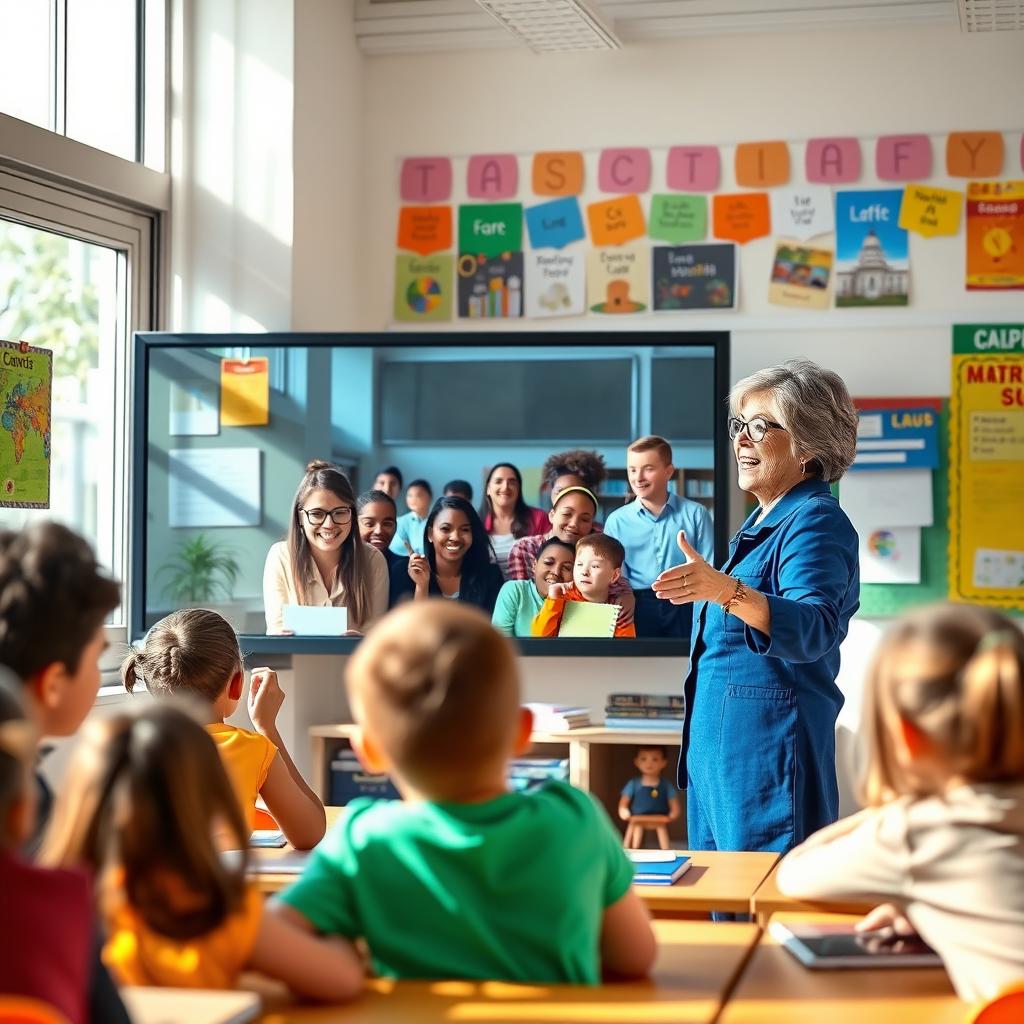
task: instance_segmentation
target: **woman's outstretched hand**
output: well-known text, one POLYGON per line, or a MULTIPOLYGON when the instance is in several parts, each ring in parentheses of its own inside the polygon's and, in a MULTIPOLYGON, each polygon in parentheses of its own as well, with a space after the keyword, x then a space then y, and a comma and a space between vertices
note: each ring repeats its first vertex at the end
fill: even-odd
POLYGON ((684 531, 679 531, 676 542, 687 561, 662 572, 653 583, 653 588, 658 598, 678 605, 701 601, 724 602, 734 592, 735 582, 730 576, 714 569, 688 542, 684 531))

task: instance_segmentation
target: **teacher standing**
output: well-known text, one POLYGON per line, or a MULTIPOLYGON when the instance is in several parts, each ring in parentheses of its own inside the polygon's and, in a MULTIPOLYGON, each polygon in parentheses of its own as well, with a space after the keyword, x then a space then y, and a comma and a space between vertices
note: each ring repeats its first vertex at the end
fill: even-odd
POLYGON ((684 684, 687 711, 678 774, 680 787, 687 787, 688 846, 692 849, 786 851, 838 817, 838 790, 835 769, 835 723, 844 699, 836 684, 840 660, 839 648, 859 600, 858 538, 828 484, 840 479, 856 455, 857 414, 842 378, 808 360, 793 360, 743 379, 731 390, 729 426, 740 484, 759 504, 730 543, 729 557, 719 572, 680 536, 679 545, 689 561, 662 573, 653 586, 660 599, 696 604, 689 669, 684 684))

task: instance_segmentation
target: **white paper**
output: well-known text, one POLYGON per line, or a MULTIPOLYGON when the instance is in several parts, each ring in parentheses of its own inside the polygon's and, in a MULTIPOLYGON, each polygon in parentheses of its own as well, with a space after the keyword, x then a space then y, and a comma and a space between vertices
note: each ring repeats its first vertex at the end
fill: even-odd
POLYGON ((634 863, 664 863, 676 861, 677 855, 674 851, 668 850, 655 850, 631 849, 626 851, 628 857, 634 863))
POLYGON ((921 582, 921 527, 882 527, 860 535, 860 579, 862 583, 895 584, 916 584, 921 582))
POLYGON ((1010 589, 1024 589, 1024 551, 987 549, 980 548, 976 550, 973 569, 973 583, 975 587, 983 588, 1010 589))
POLYGON ((217 385, 210 381, 194 380, 190 381, 171 381, 169 392, 169 432, 171 436, 210 436, 219 434, 219 398, 217 385))
POLYGON ((859 445, 861 438, 881 438, 883 435, 883 416, 879 413, 875 413, 869 414, 861 413, 858 420, 857 436, 859 445))
POLYGON ((173 449, 169 451, 168 518, 170 527, 259 526, 261 519, 261 464, 259 448, 201 448, 197 449, 173 449))
POLYGON ((847 473, 840 484, 839 502, 861 536, 866 535, 875 527, 931 526, 933 522, 932 470, 926 468, 914 469, 864 470, 847 473))
POLYGON ((347 608, 328 606, 303 606, 291 604, 286 604, 282 607, 284 628, 299 636, 340 636, 348 630, 347 608))
POLYGON ((585 264, 580 252, 571 250, 545 250, 525 253, 525 316, 532 318, 547 318, 564 316, 581 315, 585 312, 586 293, 585 264))
POLYGON ((802 241, 834 230, 834 214, 831 189, 825 186, 805 186, 797 188, 771 190, 771 221, 773 233, 778 236, 795 238, 802 241))

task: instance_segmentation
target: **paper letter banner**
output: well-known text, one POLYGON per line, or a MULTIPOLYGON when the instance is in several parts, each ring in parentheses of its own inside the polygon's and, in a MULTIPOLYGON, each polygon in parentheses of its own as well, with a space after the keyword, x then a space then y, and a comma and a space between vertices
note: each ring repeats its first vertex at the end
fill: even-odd
POLYGON ((953 328, 953 370, 950 412, 950 550, 950 597, 954 600, 1024 610, 1024 449, 1024 322, 1002 324, 958 325, 953 328))
POLYGON ((649 304, 650 264, 650 250, 646 245, 633 247, 591 250, 588 254, 587 287, 589 309, 594 313, 619 315, 643 312, 649 304))
POLYGON ((768 299, 772 304, 801 308, 827 309, 829 305, 829 285, 833 262, 832 252, 826 249, 799 246, 786 242, 780 242, 777 246, 772 268, 768 299))
POLYGON ((246 360, 236 359, 221 359, 221 406, 220 421, 222 427, 266 425, 269 421, 269 360, 266 356, 246 360))
POLYGON ((518 190, 518 161, 515 155, 503 154, 501 155, 478 155, 470 157, 467 170, 467 194, 472 198, 491 200, 513 198, 518 190))
POLYGON ((631 148, 607 149, 601 152, 599 163, 599 189, 604 192, 624 194, 647 192, 650 186, 651 174, 651 158, 649 149, 631 148))
POLYGON ((452 186, 452 168, 450 159, 438 157, 418 157, 405 159, 402 165, 400 191, 402 201, 412 203, 436 203, 445 201, 450 198, 452 186))
POLYGON ((467 252, 460 255, 458 265, 458 309, 460 318, 476 319, 480 318, 495 319, 520 318, 523 314, 523 252, 517 251, 494 258, 478 257, 467 252))
POLYGON ((643 210, 638 195, 629 195, 623 197, 590 204, 587 209, 587 213, 592 243, 596 246, 620 245, 645 236, 645 226, 643 210))
POLYGON ((736 308, 736 247, 731 243, 665 247, 653 247, 654 310, 717 309, 736 308))
POLYGON ((963 194, 959 191, 943 189, 921 184, 908 184, 905 189, 900 209, 899 226, 926 237, 941 235, 955 235, 959 231, 963 194))
POLYGON ((667 159, 666 170, 667 187, 677 191, 690 192, 712 192, 718 187, 720 176, 720 156, 718 148, 714 146, 687 146, 670 148, 667 159))
POLYGON ((927 135, 901 135, 883 136, 878 139, 876 145, 876 175, 880 180, 903 182, 928 179, 932 172, 932 160, 931 141, 927 135))
POLYGON ((0 343, 0 491, 0 508, 50 508, 51 408, 53 365, 53 351, 30 346, 23 342, 4 342, 0 343))
POLYGON ((1002 134, 998 132, 951 132, 947 138, 946 160, 948 175, 956 177, 996 177, 1002 172, 1004 156, 1004 147, 1002 134))
POLYGON ((855 182, 859 179, 861 171, 861 162, 860 141, 855 138, 837 138, 814 138, 808 141, 805 156, 805 168, 807 180, 812 183, 835 184, 847 184, 855 182))
POLYGON ((397 242, 398 248, 407 250, 424 255, 452 248, 452 212, 450 206, 406 206, 401 208, 400 213, 397 242))
POLYGON ((900 189, 866 191, 841 191, 836 193, 836 247, 837 265, 835 291, 837 307, 852 306, 895 306, 908 304, 909 290, 909 264, 907 232, 897 224, 903 193, 900 189))
POLYGON ((739 194, 718 194, 713 197, 713 235, 717 238, 742 244, 768 234, 770 230, 769 200, 766 192, 739 194))
POLYGON ((522 205, 518 203, 465 205, 459 207, 458 247, 460 252, 491 257, 522 249, 522 205))
POLYGON ((743 143, 737 145, 735 155, 735 166, 736 182, 739 187, 752 188, 762 188, 786 184, 789 180, 790 172, 788 144, 782 141, 743 143))
POLYGON ((395 321, 410 322, 428 322, 447 321, 452 319, 453 269, 453 256, 447 253, 424 257, 399 254, 396 258, 395 285, 393 304, 393 313, 395 321))
POLYGON ((653 239, 677 243, 700 241, 707 236, 707 198, 703 195, 675 195, 657 194, 652 196, 648 230, 649 236, 653 239))
POLYGON ((802 240, 818 235, 833 232, 834 221, 831 189, 821 186, 806 186, 802 188, 782 189, 771 192, 771 220, 775 234, 802 240))
POLYGON ((531 245, 534 249, 549 248, 560 249, 573 242, 585 238, 585 231, 578 201, 575 197, 567 197, 529 207, 524 211, 531 245))
POLYGON ((1024 180, 998 182, 970 182, 967 189, 966 286, 968 290, 1007 290, 1024 288, 1024 180))
POLYGON ((563 316, 582 315, 586 310, 586 279, 584 257, 580 252, 528 252, 526 256, 526 316, 533 318, 546 318, 563 316))
POLYGON ((566 152, 543 152, 535 154, 533 159, 532 182, 532 189, 535 194, 547 196, 568 196, 579 195, 582 191, 584 179, 584 165, 582 153, 575 151, 566 152))

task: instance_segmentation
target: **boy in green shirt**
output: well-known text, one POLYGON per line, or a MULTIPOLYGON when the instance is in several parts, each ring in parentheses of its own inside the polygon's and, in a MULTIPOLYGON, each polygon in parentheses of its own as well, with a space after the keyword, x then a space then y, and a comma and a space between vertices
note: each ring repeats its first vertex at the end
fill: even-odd
POLYGON ((312 930, 366 941, 376 973, 403 978, 456 978, 597 984, 605 974, 642 977, 652 966, 656 949, 646 909, 631 888, 633 869, 604 810, 589 795, 560 782, 549 782, 530 792, 509 792, 506 782, 507 761, 529 749, 532 715, 521 706, 515 651, 479 611, 464 604, 437 600, 411 603, 392 612, 363 641, 349 662, 346 680, 350 703, 362 735, 353 741, 367 770, 390 773, 404 801, 357 800, 313 852, 301 878, 281 895, 274 909, 312 930))

